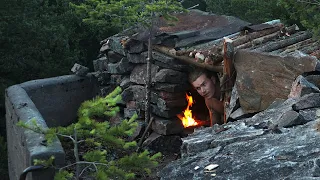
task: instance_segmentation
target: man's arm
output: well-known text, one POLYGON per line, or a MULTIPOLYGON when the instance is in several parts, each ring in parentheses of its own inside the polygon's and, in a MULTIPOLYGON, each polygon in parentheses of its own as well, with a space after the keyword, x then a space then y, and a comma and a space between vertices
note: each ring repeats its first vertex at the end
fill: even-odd
POLYGON ((217 111, 209 110, 210 120, 210 126, 213 126, 215 124, 222 124, 221 114, 216 112, 217 111))
POLYGON ((214 98, 210 98, 212 99, 205 99, 206 105, 209 111, 210 119, 210 126, 213 126, 215 124, 222 124, 223 122, 221 118, 221 115, 224 114, 224 109, 223 102, 220 101, 214 98))

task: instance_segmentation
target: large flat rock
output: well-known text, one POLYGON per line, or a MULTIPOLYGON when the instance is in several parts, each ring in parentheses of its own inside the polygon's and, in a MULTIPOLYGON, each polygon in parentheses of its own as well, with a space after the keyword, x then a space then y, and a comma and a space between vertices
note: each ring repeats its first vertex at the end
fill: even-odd
POLYGON ((212 179, 257 179, 261 180, 280 179, 320 179, 320 160, 319 156, 320 152, 320 132, 316 127, 320 121, 316 120, 303 125, 292 128, 281 128, 282 133, 273 133, 269 131, 261 129, 256 129, 241 122, 237 122, 227 126, 226 130, 222 131, 212 128, 207 128, 183 139, 183 146, 186 150, 182 152, 182 158, 167 165, 159 174, 162 180, 170 179, 181 180, 192 180, 197 179, 201 180, 212 179), (213 171, 207 172, 203 169, 209 164, 215 164, 220 165, 213 171))
POLYGON ((287 99, 292 85, 296 77, 303 73, 317 70, 319 61, 315 57, 309 56, 276 56, 268 54, 248 51, 244 50, 239 50, 235 55, 235 62, 234 62, 237 74, 236 84, 239 96, 240 104, 244 111, 248 113, 258 112, 264 110, 277 98, 287 99))

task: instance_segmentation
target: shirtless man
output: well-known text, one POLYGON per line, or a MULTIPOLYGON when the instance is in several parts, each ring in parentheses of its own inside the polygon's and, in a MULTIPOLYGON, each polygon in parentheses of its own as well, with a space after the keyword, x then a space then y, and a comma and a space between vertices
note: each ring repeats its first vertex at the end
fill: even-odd
POLYGON ((189 74, 189 81, 200 95, 204 97, 206 105, 209 111, 210 119, 210 126, 212 126, 215 124, 223 124, 224 105, 223 101, 220 101, 220 96, 221 96, 219 79, 216 74, 212 75, 209 74, 206 70, 200 69, 196 69, 189 74))

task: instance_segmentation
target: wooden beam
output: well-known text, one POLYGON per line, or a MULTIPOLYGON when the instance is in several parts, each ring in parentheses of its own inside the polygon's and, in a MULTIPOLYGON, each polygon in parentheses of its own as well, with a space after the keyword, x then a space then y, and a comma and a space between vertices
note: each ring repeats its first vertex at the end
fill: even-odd
POLYGON ((311 33, 307 31, 303 31, 303 32, 296 33, 296 34, 294 37, 293 35, 286 39, 278 41, 272 42, 263 46, 253 50, 253 51, 264 52, 270 52, 275 50, 278 49, 291 45, 304 40, 312 37, 312 35, 311 33))
POLYGON ((159 52, 164 54, 181 61, 188 64, 194 65, 198 67, 206 69, 210 71, 217 72, 223 72, 223 67, 221 66, 214 66, 203 63, 196 62, 194 59, 186 56, 178 56, 170 52, 172 52, 171 49, 163 46, 159 46, 155 45, 154 44, 153 49, 159 52))
POLYGON ((224 65, 223 72, 222 85, 221 83, 224 100, 224 123, 227 123, 226 112, 226 110, 230 103, 232 88, 235 82, 236 76, 236 71, 235 71, 233 59, 234 55, 234 49, 233 42, 231 39, 227 38, 225 38, 223 45, 224 52, 223 57, 224 61, 223 59, 224 65))

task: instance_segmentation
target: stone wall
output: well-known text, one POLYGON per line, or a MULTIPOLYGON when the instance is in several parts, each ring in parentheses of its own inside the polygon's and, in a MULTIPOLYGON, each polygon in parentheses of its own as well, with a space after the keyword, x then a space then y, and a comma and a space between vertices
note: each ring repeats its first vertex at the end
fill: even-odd
MULTIPOLYGON (((122 96, 125 105, 124 108, 124 117, 129 118, 136 112, 139 116, 139 120, 144 121, 145 101, 145 91, 147 68, 147 49, 143 42, 132 40, 129 41, 130 46, 124 47, 120 41, 126 37, 114 36, 107 39, 109 41, 103 45, 101 49, 102 57, 94 61, 94 67, 96 72, 109 74, 109 79, 104 82, 107 89, 113 85, 122 87, 123 91, 122 96)), ((151 72, 152 81, 151 86, 151 116, 155 118, 152 128, 155 133, 166 136, 177 135, 183 131, 183 127, 180 119, 177 118, 177 114, 180 114, 186 108, 187 104, 185 93, 190 91, 191 87, 187 80, 187 73, 189 66, 178 61, 173 58, 158 52, 154 51, 152 52, 153 58, 151 72)))
MULTIPOLYGON (((18 179, 23 170, 32 165, 33 160, 47 158, 54 154, 55 158, 55 163, 58 167, 64 165, 65 159, 64 151, 61 146, 60 141, 56 141, 50 146, 46 146, 43 142, 44 136, 19 127, 14 124, 21 120, 30 123, 31 119, 35 119, 39 125, 46 129, 49 126, 66 125, 73 121, 76 117, 76 113, 80 103, 95 96, 97 92, 96 84, 94 79, 91 75, 86 77, 78 77, 73 75, 51 78, 31 81, 12 86, 6 89, 5 101, 6 111, 6 117, 9 170, 10 179, 18 179)), ((28 176, 28 179, 53 179, 54 172, 53 168, 36 172, 35 172, 28 176)))

